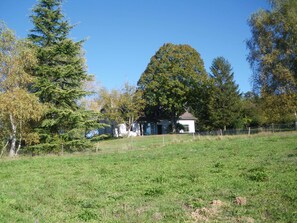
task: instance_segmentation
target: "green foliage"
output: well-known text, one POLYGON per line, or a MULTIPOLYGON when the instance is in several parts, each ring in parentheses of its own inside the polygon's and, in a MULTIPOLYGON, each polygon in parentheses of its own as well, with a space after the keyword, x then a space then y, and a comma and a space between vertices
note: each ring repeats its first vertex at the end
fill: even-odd
MULTIPOLYGON (((217 208, 217 215, 209 216, 209 222, 249 222, 242 219, 247 218, 256 222, 294 222, 296 218, 297 201, 296 162, 296 133, 282 134, 261 135, 248 137, 225 137, 220 140, 207 137, 184 143, 176 143, 161 147, 144 148, 140 147, 127 151, 120 149, 114 152, 108 150, 97 155, 91 154, 65 156, 25 157, 14 160, 0 160, 1 191, 0 196, 0 222, 9 222, 126 222, 195 222, 191 215, 196 210, 202 208, 206 211, 212 201, 219 200, 226 205, 217 208), (234 201, 236 197, 246 197, 246 205, 237 205, 234 201)), ((127 139, 109 141, 110 147, 121 146, 121 142, 127 139)), ((155 137, 139 137, 138 139, 152 141, 155 137)))
POLYGON ((33 40, 37 45, 42 46, 48 46, 57 44, 66 39, 72 26, 70 26, 68 22, 64 20, 64 16, 62 12, 61 6, 62 0, 39 0, 37 5, 33 9, 33 15, 30 16, 32 21, 35 26, 31 31, 29 38, 33 40))
POLYGON ((99 97, 95 99, 94 109, 101 111, 102 111, 103 115, 107 120, 113 124, 121 123, 124 122, 124 121, 121 115, 120 108, 121 101, 120 100, 121 96, 121 92, 119 90, 113 89, 109 91, 105 88, 101 88, 99 91, 98 95, 99 97))
POLYGON ((29 43, 23 40, 16 39, 14 33, 6 27, 4 23, 0 23, 0 121, 1 141, 9 142, 10 146, 10 156, 15 156, 20 148, 22 143, 30 144, 30 143, 38 141, 38 137, 34 136, 30 124, 31 121, 39 120, 46 108, 40 104, 36 96, 28 92, 27 88, 34 80, 31 75, 32 68, 36 63, 35 51, 29 43), (18 143, 18 148, 16 144, 16 143, 18 143))
POLYGON ((142 92, 137 90, 136 87, 133 86, 126 83, 124 87, 121 92, 119 107, 120 113, 122 118, 126 124, 128 130, 131 130, 130 129, 132 125, 141 115, 143 111, 144 105, 144 101, 142 98, 142 92))
POLYGON ((297 93, 295 94, 284 94, 276 95, 264 93, 262 95, 262 99, 261 99, 264 116, 266 123, 287 123, 297 121, 297 113, 296 115, 297 107, 297 93))
POLYGON ((87 222, 91 220, 96 220, 100 219, 94 211, 91 211, 87 209, 84 209, 80 214, 79 212, 78 218, 83 221, 87 222))
POLYGON ((179 116, 184 112, 186 108, 191 107, 191 102, 193 97, 200 97, 193 94, 194 90, 201 85, 207 80, 207 75, 205 71, 204 64, 198 52, 188 45, 176 45, 169 43, 162 46, 151 59, 146 69, 138 81, 138 89, 143 92, 143 97, 146 103, 145 114, 148 118, 155 119, 166 118, 170 118, 173 126, 173 132, 176 132, 176 122, 179 116))
POLYGON ((213 82, 209 77, 206 81, 202 82, 193 90, 190 104, 191 104, 191 110, 190 108, 191 113, 195 114, 195 117, 199 118, 198 119, 195 129, 198 130, 202 131, 209 130, 213 129, 212 121, 210 118, 211 116, 209 106, 210 99, 213 95, 213 82))
POLYGON ((264 124, 266 124, 266 120, 263 111, 263 107, 261 98, 259 96, 252 92, 248 92, 244 94, 243 93, 241 100, 241 121, 243 126, 246 127, 256 127, 261 126, 264 124))
POLYGON ((83 97, 89 94, 83 87, 85 82, 92 78, 87 75, 84 56, 82 49, 82 41, 75 42, 67 37, 72 27, 64 18, 61 9, 61 0, 40 0, 34 8, 31 17, 34 27, 31 31, 29 38, 36 46, 37 52, 38 63, 34 70, 34 75, 36 79, 30 90, 37 95, 42 103, 46 103, 50 105, 50 109, 39 124, 36 126, 41 137, 41 142, 45 145, 49 143, 59 145, 55 141, 57 136, 71 146, 64 147, 72 151, 72 147, 80 147, 80 144, 85 141, 85 137, 87 129, 97 124, 98 118, 95 113, 86 110, 78 105, 78 101, 83 97))
POLYGON ((249 24, 251 28, 252 38, 246 43, 250 51, 248 56, 248 60, 254 70, 253 81, 255 91, 260 94, 266 104, 264 108, 268 122, 283 122, 281 117, 288 116, 293 117, 297 109, 297 49, 297 30, 296 26, 297 20, 297 2, 294 0, 272 0, 272 10, 261 10, 253 14, 249 20, 249 24))
POLYGON ((164 194, 164 192, 162 188, 158 187, 156 188, 149 188, 145 190, 144 195, 147 196, 160 196, 164 194))
MULTIPOLYGON (((182 124, 178 123, 176 123, 176 128, 177 132, 180 132, 180 130, 184 130, 184 126, 182 124)), ((167 130, 167 132, 173 132, 173 129, 172 124, 169 124, 167 130)))
POLYGON ((226 129, 226 127, 232 127, 238 118, 239 118, 240 98, 238 87, 235 83, 231 65, 226 59, 222 57, 214 58, 211 68, 210 67, 211 73, 210 75, 213 82, 213 88, 210 95, 208 107, 209 109, 211 123, 213 127, 217 128, 226 129))
POLYGON ((263 182, 268 180, 268 175, 263 167, 258 167, 250 169, 246 175, 247 175, 248 179, 253 180, 251 181, 263 182))
POLYGON ((143 111, 144 105, 144 101, 142 98, 142 92, 137 90, 136 88, 128 83, 126 83, 123 88, 124 89, 118 90, 114 89, 110 91, 104 88, 100 89, 99 94, 99 98, 95 99, 96 105, 96 110, 102 110, 104 114, 103 115, 110 123, 114 127, 119 124, 125 123, 129 131, 132 125, 141 115, 143 111))

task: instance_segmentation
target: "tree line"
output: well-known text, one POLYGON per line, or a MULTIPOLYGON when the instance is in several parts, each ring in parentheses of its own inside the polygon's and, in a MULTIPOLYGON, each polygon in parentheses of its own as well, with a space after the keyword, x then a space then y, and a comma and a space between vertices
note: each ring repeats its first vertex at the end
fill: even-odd
POLYGON ((232 66, 227 59, 221 56, 214 59, 210 68, 210 73, 207 73, 201 55, 189 45, 166 43, 153 55, 135 87, 127 82, 122 89, 108 90, 104 88, 95 90, 90 87, 95 81, 93 76, 87 73, 83 48, 84 41, 74 42, 68 35, 73 27, 65 18, 62 12, 62 0, 39 0, 33 9, 30 18, 34 26, 26 39, 17 39, 13 31, 8 28, 3 21, 0 25, 0 127, 1 155, 7 151, 10 156, 16 156, 20 150, 34 154, 66 151, 70 152, 84 150, 92 146, 92 140, 96 139, 96 131, 106 125, 102 120, 108 120, 108 124, 114 127, 120 123, 125 123, 128 130, 135 121, 141 118, 151 122, 162 119, 171 120, 173 134, 178 131, 177 119, 183 113, 188 110, 197 117, 197 129, 201 131, 206 130, 260 126, 272 123, 292 122, 297 120, 297 56, 297 2, 293 0, 271 0, 271 10, 260 10, 251 15, 248 21, 253 36, 247 42, 249 53, 247 58, 253 71, 252 79, 253 91, 240 93, 234 78, 232 66))

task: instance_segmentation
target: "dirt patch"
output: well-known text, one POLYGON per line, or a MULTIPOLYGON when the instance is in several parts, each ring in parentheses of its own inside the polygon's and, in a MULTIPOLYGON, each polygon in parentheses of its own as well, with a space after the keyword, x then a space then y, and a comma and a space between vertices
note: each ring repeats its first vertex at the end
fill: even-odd
POLYGON ((210 204, 213 206, 211 207, 216 207, 217 208, 225 205, 225 203, 219 200, 213 200, 210 204))
POLYGON ((158 212, 157 212, 153 214, 153 217, 154 221, 161 221, 163 218, 163 214, 158 212))
POLYGON ((207 222, 212 219, 216 217, 219 213, 220 212, 220 208, 225 205, 224 202, 223 202, 219 200, 214 200, 210 203, 210 207, 205 207, 197 209, 193 212, 191 214, 192 218, 196 221, 194 222, 207 222))
POLYGON ((240 206, 243 206, 247 204, 247 200, 246 197, 236 197, 234 201, 234 203, 240 206))
POLYGON ((136 209, 136 213, 138 216, 146 212, 151 208, 145 206, 144 207, 140 207, 136 209))
POLYGON ((237 219, 236 220, 237 223, 253 223, 256 221, 252 218, 250 217, 246 217, 245 216, 241 217, 237 219))

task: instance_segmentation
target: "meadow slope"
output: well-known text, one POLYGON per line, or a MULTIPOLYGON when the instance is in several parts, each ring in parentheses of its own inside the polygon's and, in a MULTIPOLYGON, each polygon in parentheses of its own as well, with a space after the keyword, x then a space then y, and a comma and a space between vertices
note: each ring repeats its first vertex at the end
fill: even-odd
MULTIPOLYGON (((74 155, 35 157, 23 157, 13 160, 8 159, 0 160, 0 222, 125 222, 281 222, 295 222, 297 217, 297 134, 297 133, 262 135, 247 137, 218 137, 194 139, 182 142, 173 142, 164 146, 141 146, 139 140, 132 150, 115 150, 108 153, 108 145, 100 153, 74 155)), ((121 140, 108 141, 110 147, 121 144, 121 140)), ((149 136, 142 139, 149 141, 149 136)))

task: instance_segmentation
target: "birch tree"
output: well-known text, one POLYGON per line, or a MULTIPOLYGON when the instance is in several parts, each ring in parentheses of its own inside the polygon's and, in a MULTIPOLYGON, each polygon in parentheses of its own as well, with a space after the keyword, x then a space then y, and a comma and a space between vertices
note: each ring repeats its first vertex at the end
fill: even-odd
POLYGON ((126 83, 123 89, 122 89, 119 106, 121 115, 125 123, 128 130, 128 135, 129 135, 132 125, 141 115, 143 111, 144 107, 144 101, 142 98, 142 93, 141 91, 137 91, 136 87, 126 83))
POLYGON ((249 20, 249 25, 253 36, 247 41, 247 46, 249 50, 248 60, 254 72, 253 77, 253 86, 256 93, 260 94, 265 104, 264 112, 266 116, 267 122, 285 122, 289 119, 297 121, 296 117, 297 105, 297 25, 297 0, 270 0, 271 6, 271 10, 260 10, 253 14, 249 20))
POLYGON ((41 116, 45 108, 40 104, 37 97, 27 91, 28 85, 32 83, 33 79, 29 72, 36 62, 35 52, 26 41, 17 39, 12 31, 6 27, 5 23, 1 23, 0 26, 0 120, 0 127, 4 143, 3 152, 6 146, 10 146, 9 153, 10 157, 17 155, 23 142, 35 141, 38 140, 34 135, 29 132, 30 126, 28 125, 29 121, 38 120, 41 116))
POLYGON ((129 133, 133 123, 140 117, 143 111, 144 107, 144 101, 142 98, 141 92, 137 90, 135 86, 126 83, 122 89, 118 90, 114 89, 110 91, 104 88, 100 89, 99 94, 99 98, 96 99, 97 108, 103 111, 103 116, 108 120, 111 126, 113 130, 116 124, 125 123, 126 127, 129 133))

